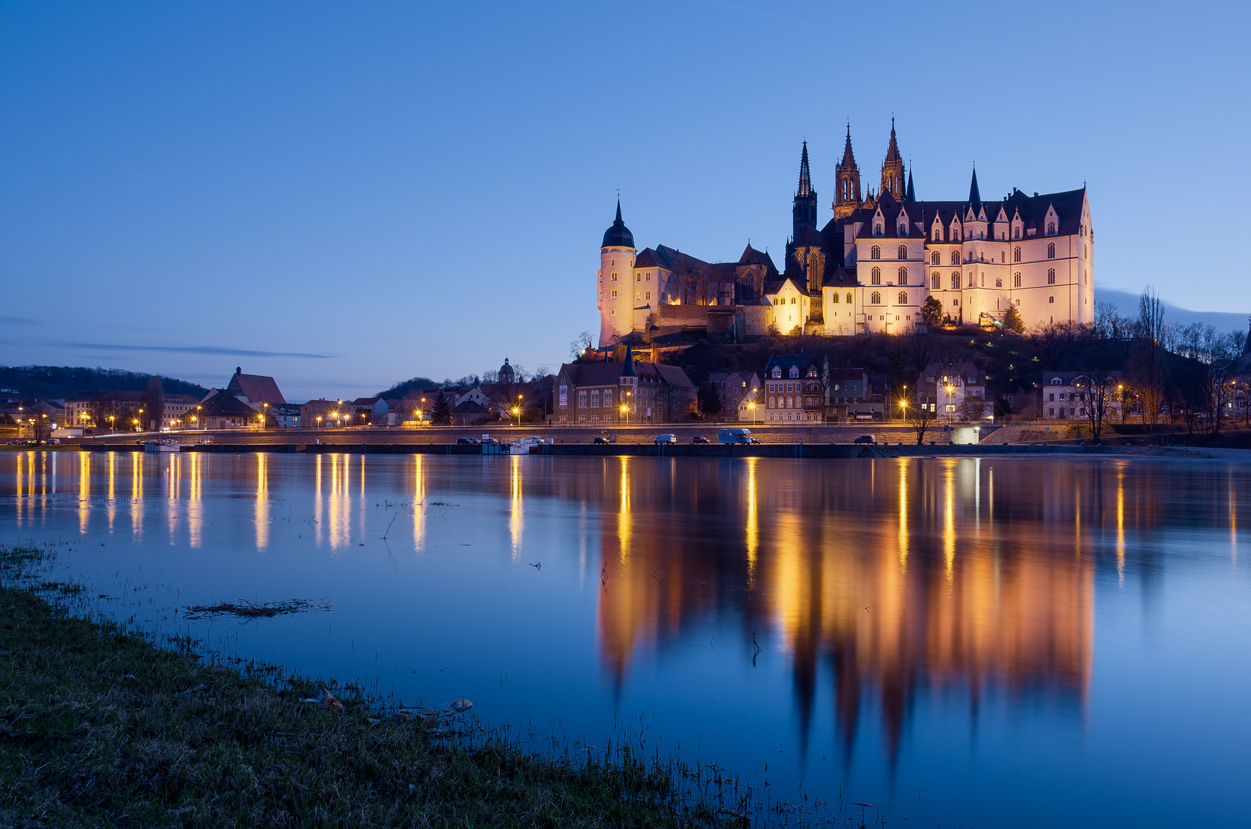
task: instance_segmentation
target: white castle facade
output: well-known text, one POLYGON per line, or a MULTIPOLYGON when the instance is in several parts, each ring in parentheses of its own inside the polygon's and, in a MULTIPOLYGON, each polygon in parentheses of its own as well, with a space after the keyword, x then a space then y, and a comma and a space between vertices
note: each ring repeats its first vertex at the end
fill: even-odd
POLYGON ((917 201, 911 176, 904 168, 893 124, 879 191, 863 197, 848 130, 843 159, 838 168, 832 219, 817 229, 817 193, 812 187, 806 142, 801 153, 799 184, 794 201, 792 234, 780 272, 769 255, 747 246, 737 262, 709 263, 663 245, 639 251, 617 205, 617 217, 602 239, 596 291, 601 318, 600 346, 697 327, 742 337, 774 332, 849 336, 870 332, 905 333, 922 325, 922 308, 931 296, 941 304, 943 317, 959 325, 1000 320, 1014 306, 1028 329, 1052 322, 1093 322, 1093 234, 1086 188, 1032 196, 1016 189, 1002 200, 982 200, 974 170, 968 198, 962 201, 917 201))

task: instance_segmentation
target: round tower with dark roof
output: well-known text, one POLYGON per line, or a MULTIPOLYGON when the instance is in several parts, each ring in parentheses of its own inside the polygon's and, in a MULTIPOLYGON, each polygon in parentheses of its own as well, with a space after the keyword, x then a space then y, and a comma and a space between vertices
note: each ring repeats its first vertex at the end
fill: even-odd
POLYGON ((600 348, 617 343, 632 330, 635 301, 634 268, 636 253, 633 236, 623 222, 619 198, 615 220, 604 234, 600 253, 601 261, 597 276, 597 306, 601 315, 601 325, 599 344, 600 348))

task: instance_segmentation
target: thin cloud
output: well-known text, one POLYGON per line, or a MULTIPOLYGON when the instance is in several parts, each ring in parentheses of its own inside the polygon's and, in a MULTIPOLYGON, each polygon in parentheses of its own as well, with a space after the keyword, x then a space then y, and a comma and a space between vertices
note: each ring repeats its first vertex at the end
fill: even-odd
POLYGON ((238 349, 208 346, 170 346, 124 345, 93 343, 68 343, 69 348, 96 349, 107 351, 142 352, 171 352, 175 353, 268 358, 288 358, 317 360, 324 359, 333 359, 335 355, 297 352, 281 352, 238 349))

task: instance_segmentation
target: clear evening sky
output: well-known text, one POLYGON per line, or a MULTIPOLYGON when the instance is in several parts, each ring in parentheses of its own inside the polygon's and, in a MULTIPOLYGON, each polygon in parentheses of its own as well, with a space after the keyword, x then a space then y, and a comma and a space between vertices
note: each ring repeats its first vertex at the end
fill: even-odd
POLYGON ((600 237, 612 219, 617 191, 639 248, 664 243, 710 261, 736 259, 749 238, 782 265, 802 140, 807 139, 825 224, 848 118, 863 182, 875 189, 893 115, 921 199, 964 199, 974 161, 983 197, 1089 186, 1096 236, 1096 288, 1137 292, 1150 282, 1169 303, 1196 310, 1250 311, 1251 295, 1244 258, 1248 120, 1247 5, 1236 3, 860 3, 693 0, 618 3, 0 2, 0 364, 95 365, 149 371, 222 387, 234 369, 275 376, 290 399, 370 394, 411 376, 456 377, 498 367, 506 355, 527 369, 559 367, 579 331, 598 332, 594 280, 600 237))

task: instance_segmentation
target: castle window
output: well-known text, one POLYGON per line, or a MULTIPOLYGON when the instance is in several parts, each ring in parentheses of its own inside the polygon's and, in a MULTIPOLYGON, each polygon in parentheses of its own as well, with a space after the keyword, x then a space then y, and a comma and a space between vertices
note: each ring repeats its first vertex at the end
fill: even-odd
POLYGON ((1055 259, 1055 243, 1049 243, 1047 247, 1047 259, 1055 259))
POLYGON ((1049 304, 1054 304, 1054 296, 1049 296, 1048 300, 1049 304))
POLYGON ((1013 254, 1014 258, 1014 263, 1018 263, 1022 261, 1021 258, 1021 248, 1018 246, 1014 248, 1013 254))
POLYGON ((971 288, 975 287, 975 278, 973 273, 971 272, 968 277, 968 287, 971 288))
POLYGON ((898 230, 898 235, 907 237, 908 233, 906 224, 900 223, 898 230))
POLYGON ((934 251, 931 255, 931 264, 936 265, 940 264, 940 255, 938 251, 934 251))
POLYGON ((952 300, 952 305, 955 306, 959 306, 959 300, 958 298, 952 300))
POLYGON ((959 273, 952 273, 950 280, 950 286, 951 290, 959 290, 960 286, 960 277, 959 273))
POLYGON ((836 291, 831 294, 831 300, 832 304, 839 304, 839 296, 836 291))
POLYGON ((995 287, 998 288, 1002 288, 1003 286, 1002 282, 1003 282, 1001 278, 996 278, 995 283, 995 287))
POLYGON ((960 255, 958 251, 952 251, 950 255, 950 264, 954 265, 960 263, 960 255))
POLYGON ((1021 228, 1017 225, 1013 230, 1013 239, 1018 241, 1021 237, 1021 228))
POLYGON ((774 367, 773 374, 774 378, 781 378, 781 367, 774 367))
POLYGON ((870 259, 877 260, 881 258, 881 250, 879 246, 875 245, 871 247, 870 254, 870 259))
POLYGON ((941 278, 939 272, 933 272, 931 278, 931 288, 934 290, 941 290, 941 278))
POLYGON ((875 305, 881 303, 881 296, 880 292, 872 292, 870 299, 870 303, 875 305))
POLYGON ((880 269, 875 267, 871 272, 871 285, 881 285, 881 274, 880 269))
POLYGON ((897 258, 903 260, 908 259, 907 251, 907 247, 903 245, 898 247, 898 254, 897 258))
POLYGON ((642 300, 641 299, 641 293, 640 291, 636 291, 636 301, 642 300))
POLYGON ((898 281, 900 285, 908 285, 908 272, 906 267, 902 267, 898 269, 898 281))
POLYGON ((952 241, 961 241, 961 232, 959 227, 953 227, 952 232, 952 241))
POLYGON ((642 280, 642 275, 636 273, 636 282, 641 282, 642 280))
POLYGON ((898 304, 906 305, 908 301, 908 296, 906 291, 900 291, 897 298, 898 304))
POLYGON ((846 295, 846 303, 848 304, 852 304, 853 302, 853 297, 852 293, 848 292, 846 295))
POLYGON ((883 234, 883 226, 880 223, 876 224, 875 223, 874 234, 877 237, 881 237, 883 234))
POLYGON ((646 300, 650 301, 651 299, 651 292, 647 290, 645 297, 646 300))
POLYGON ((941 229, 939 226, 935 226, 933 230, 933 241, 937 242, 941 241, 941 229))
POLYGON ((611 293, 611 299, 617 299, 618 297, 618 293, 616 290, 612 290, 611 293))
POLYGON ((611 277, 611 281, 615 282, 618 281, 618 275, 616 272, 612 272, 611 277))
POLYGON ((1056 284, 1056 273, 1054 269, 1049 269, 1047 273, 1047 284, 1056 284))
POLYGON ((795 297, 791 297, 790 300, 790 304, 797 304, 797 298, 795 297))
POLYGON ((1001 252, 1001 263, 1005 263, 1006 261, 1006 253, 1002 251, 1001 252))
POLYGON ((1056 225, 1054 221, 1049 221, 1046 226, 1046 235, 1051 236, 1056 235, 1056 225))

